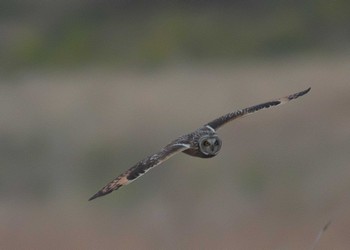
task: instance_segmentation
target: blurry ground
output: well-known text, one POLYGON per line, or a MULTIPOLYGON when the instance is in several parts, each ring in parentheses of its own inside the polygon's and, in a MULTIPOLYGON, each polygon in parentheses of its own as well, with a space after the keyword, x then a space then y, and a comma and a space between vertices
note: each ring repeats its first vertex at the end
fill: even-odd
POLYGON ((317 234, 328 220, 332 219, 332 225, 323 236, 317 249, 348 249, 350 242, 350 201, 349 196, 350 158, 349 154, 350 142, 350 57, 342 55, 330 57, 297 58, 264 62, 229 64, 178 65, 151 70, 80 69, 76 71, 26 72, 2 79, 0 87, 0 151, 1 157, 0 196, 0 249, 252 249, 309 249, 317 234), (131 185, 103 198, 88 202, 88 198, 110 180, 139 160, 156 151, 177 136, 191 131, 213 118, 228 112, 302 90, 310 86, 312 90, 308 95, 284 106, 258 113, 224 127, 218 132, 223 141, 223 148, 218 156, 208 161, 179 154, 131 185))

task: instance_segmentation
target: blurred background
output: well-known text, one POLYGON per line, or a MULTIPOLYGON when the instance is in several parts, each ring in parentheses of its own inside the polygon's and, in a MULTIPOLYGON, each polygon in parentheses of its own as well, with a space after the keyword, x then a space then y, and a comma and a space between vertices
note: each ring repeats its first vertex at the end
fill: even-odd
POLYGON ((345 0, 285 1, 175 1, 79 0, 41 1, 1 0, 0 6, 0 249, 310 249, 320 230, 331 219, 332 224, 322 237, 316 249, 348 249, 350 245, 350 108, 350 2, 345 0), (190 132, 222 114, 302 90, 308 87, 313 87, 308 95, 278 108, 262 111, 218 130, 224 146, 217 157, 206 160, 179 154, 134 183, 107 196, 90 202, 86 200, 113 178, 146 156, 155 152, 177 136, 190 132))

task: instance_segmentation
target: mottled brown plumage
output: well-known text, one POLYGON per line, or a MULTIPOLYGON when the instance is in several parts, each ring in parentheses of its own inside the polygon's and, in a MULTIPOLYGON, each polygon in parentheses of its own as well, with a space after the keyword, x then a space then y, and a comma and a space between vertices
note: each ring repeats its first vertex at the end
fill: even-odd
POLYGON ((232 112, 222 116, 208 123, 191 133, 179 137, 167 145, 159 152, 147 157, 110 182, 88 200, 92 200, 98 197, 108 194, 117 189, 130 183, 138 178, 154 167, 160 164, 177 153, 182 152, 194 157, 209 158, 216 156, 220 150, 222 144, 221 140, 216 133, 216 130, 225 124, 235 119, 243 117, 260 110, 283 104, 304 95, 309 92, 311 88, 309 88, 303 91, 281 98, 232 112))

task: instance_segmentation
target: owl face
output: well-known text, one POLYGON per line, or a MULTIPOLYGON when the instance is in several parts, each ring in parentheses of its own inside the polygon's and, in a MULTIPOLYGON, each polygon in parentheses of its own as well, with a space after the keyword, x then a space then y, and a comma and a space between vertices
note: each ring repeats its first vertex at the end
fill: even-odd
POLYGON ((214 156, 220 151, 222 143, 221 139, 219 137, 212 135, 208 136, 204 136, 199 139, 199 148, 201 152, 205 155, 210 156, 214 156))

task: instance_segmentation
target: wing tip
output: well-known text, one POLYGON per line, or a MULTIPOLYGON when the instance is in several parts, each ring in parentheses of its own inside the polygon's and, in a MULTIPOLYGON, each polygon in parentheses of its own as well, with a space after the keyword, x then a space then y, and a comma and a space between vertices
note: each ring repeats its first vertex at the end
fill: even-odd
POLYGON ((88 201, 94 200, 95 199, 99 197, 105 195, 103 193, 99 191, 100 192, 98 192, 88 199, 88 201))
POLYGON ((297 98, 298 97, 302 96, 308 93, 311 89, 311 87, 308 88, 296 94, 297 98))
POLYGON ((308 93, 311 89, 311 87, 307 88, 307 89, 303 91, 303 95, 304 94, 308 93))
POLYGON ((102 190, 99 191, 87 200, 90 201, 102 196, 106 195, 112 192, 113 190, 108 191, 106 192, 102 190))
POLYGON ((304 90, 288 96, 286 98, 290 101, 294 99, 296 99, 302 96, 303 96, 308 93, 311 89, 311 87, 308 88, 304 90))
POLYGON ((298 95, 297 93, 297 97, 298 97, 302 96, 308 93, 311 89, 311 87, 308 88, 300 92, 299 93, 298 95))

